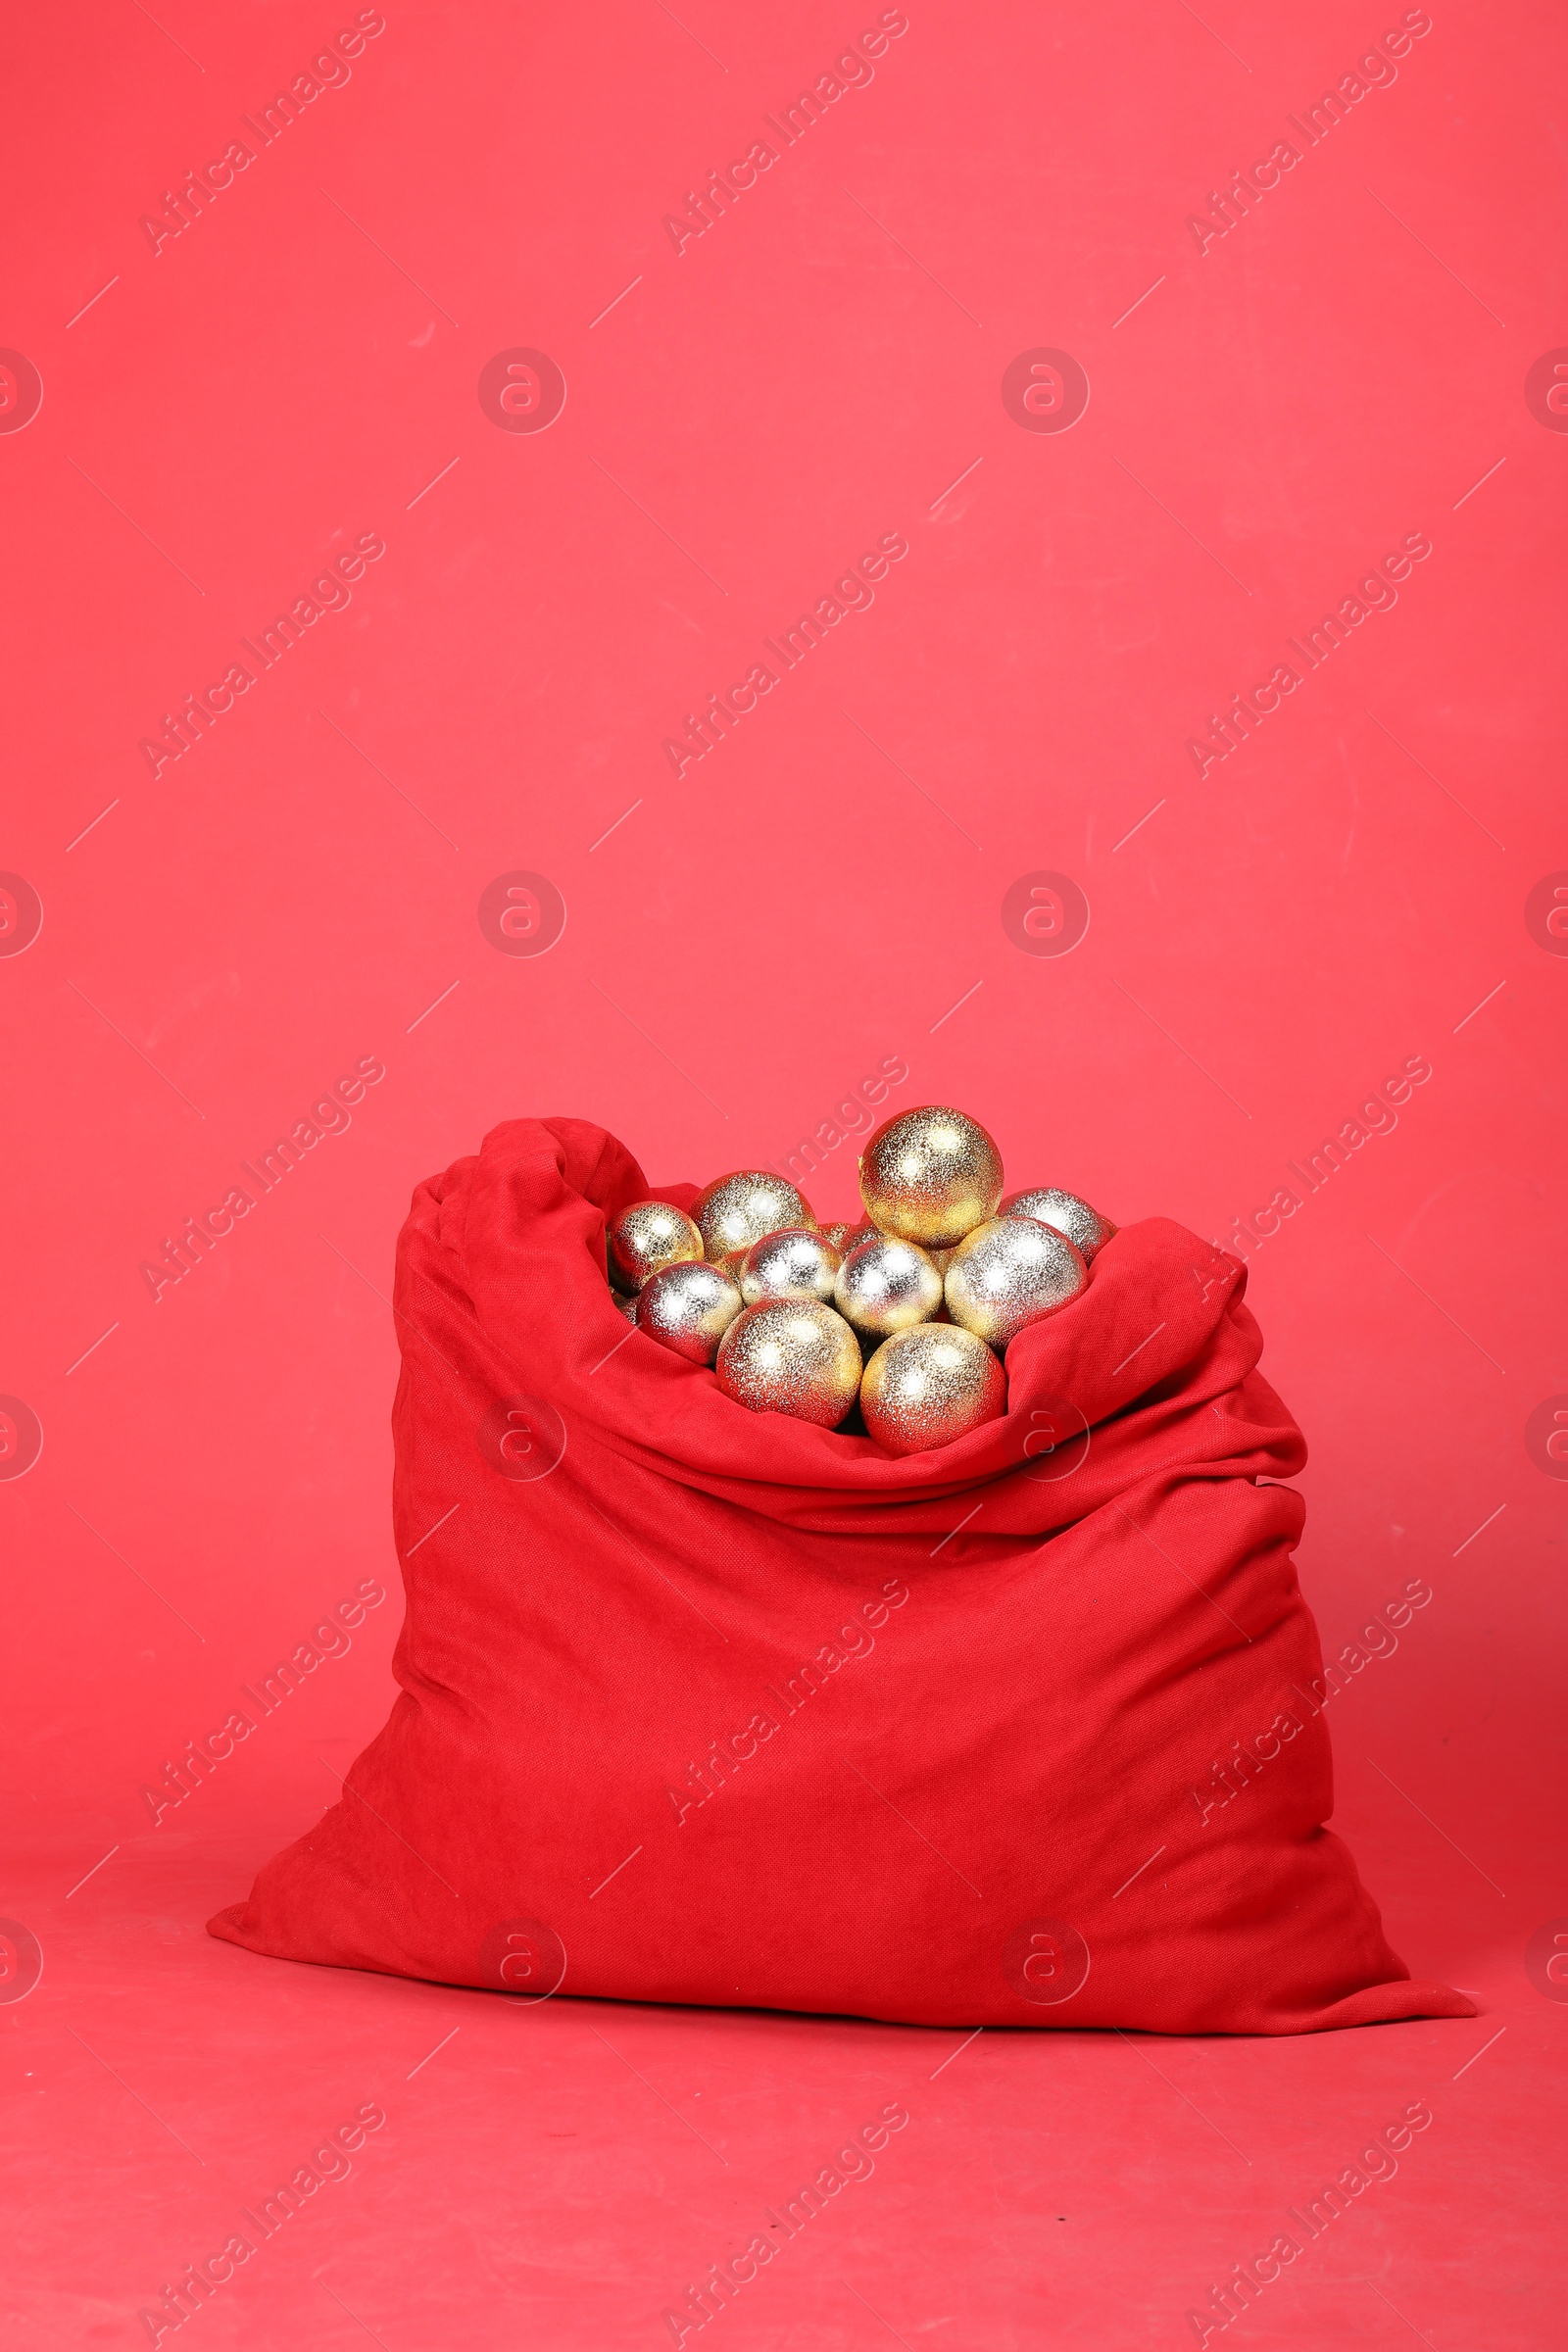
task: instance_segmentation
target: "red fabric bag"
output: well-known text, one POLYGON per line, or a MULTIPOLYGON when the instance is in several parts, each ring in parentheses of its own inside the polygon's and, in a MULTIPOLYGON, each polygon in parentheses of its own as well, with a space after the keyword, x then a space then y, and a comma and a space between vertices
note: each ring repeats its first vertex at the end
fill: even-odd
POLYGON ((1121 1231, 1097 1257, 1086 1293, 1009 1348, 1007 1415, 939 1451, 892 1460, 865 1438, 744 1410, 699 1369, 625 1325, 605 1283, 605 1219, 653 1189, 617 1141, 583 1121, 514 1121, 416 1195, 398 1249, 394 1522, 408 1599, 390 1722, 353 1767, 341 1802, 261 1871, 250 1898, 210 1922, 214 1935, 272 1955, 509 1990, 839 2013, 917 2023, 1280 2034, 1475 2010, 1460 1993, 1407 1978, 1343 1843, 1321 1826, 1333 1799, 1319 1642, 1291 1562, 1304 1505, 1280 1480, 1304 1462, 1301 1435, 1256 1368, 1261 1344, 1237 1262, 1158 1218, 1121 1231))

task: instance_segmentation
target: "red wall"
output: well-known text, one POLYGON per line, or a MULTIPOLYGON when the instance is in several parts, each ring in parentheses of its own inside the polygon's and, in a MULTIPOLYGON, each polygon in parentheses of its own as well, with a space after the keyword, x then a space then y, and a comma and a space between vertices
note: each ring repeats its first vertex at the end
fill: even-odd
MULTIPOLYGON (((153 1832, 139 1788, 362 1578, 395 1579, 388 1516, 392 1243, 414 1182, 517 1112, 579 1112, 625 1136, 656 1180, 784 1158, 880 1062, 908 1066, 891 1101, 955 1100, 997 1133, 1012 1184, 1065 1182, 1122 1221, 1164 1211, 1220 1240, 1288 1189, 1300 1200, 1251 1251, 1266 1368, 1309 1434, 1303 1579, 1333 1648, 1418 1575, 1435 1599, 1344 1702, 1340 1811, 1417 1973, 1448 1976, 1568 1907, 1543 1837, 1556 1752, 1567 1467, 1540 1434, 1568 1379, 1561 1330, 1561 499, 1568 409, 1549 405, 1564 308, 1559 18, 1545 6, 1288 10, 831 9, 492 8, 88 8, 19 16, 5 34, 9 184, 0 418, 7 791, 0 866, 23 879, 2 936, 8 1264, 0 1383, 42 1426, 42 1455, 0 1494, 15 1588, 7 1709, 24 1819, 87 1862, 153 1832), (385 1074, 270 1195, 243 1170, 366 1057, 385 1074), (516 872, 545 877, 566 916, 547 955, 507 954, 483 894, 516 872), (184 1222, 247 1184, 258 1200, 189 1277, 154 1292, 142 1268, 184 1222), (875 549, 906 549, 792 670, 766 647, 875 549), (1315 1193, 1292 1170, 1412 1065, 1429 1072, 1315 1193), (354 548, 378 552, 269 669, 247 646, 354 548), (778 679, 702 759, 669 756, 690 712, 765 664, 778 679), (373 31, 270 144, 246 123, 355 24, 373 31), (865 27, 871 56, 792 145, 767 122, 865 27), (698 235, 687 192, 762 140, 780 152, 698 235), (229 705, 179 758, 145 750, 189 695, 229 678, 229 705), (241 141, 255 154, 175 234, 166 192, 241 141), (1222 758, 1213 715, 1286 664, 1300 676, 1222 758), (1225 224, 1216 196, 1254 161, 1274 182, 1225 224), (1312 668, 1291 642, 1339 612, 1346 641, 1312 668), (1312 141, 1291 120, 1334 89, 1345 119, 1312 141), (1401 548, 1419 558, 1357 604, 1358 584, 1401 548)), ((214 1822, 292 1775, 257 1857, 332 1791, 314 1757, 355 1747, 384 1714, 394 1601, 305 1701, 200 1792, 214 1822)), ((852 1206, 854 1147, 837 1147, 811 1195, 824 1216, 852 1206)))

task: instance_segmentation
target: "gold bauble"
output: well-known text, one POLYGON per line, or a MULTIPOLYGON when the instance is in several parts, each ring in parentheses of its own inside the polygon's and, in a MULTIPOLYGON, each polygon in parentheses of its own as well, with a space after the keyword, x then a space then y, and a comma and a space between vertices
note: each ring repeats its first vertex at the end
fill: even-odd
POLYGON ((611 1295, 617 1308, 628 1321, 635 1325, 638 1319, 638 1299, 636 1296, 625 1294, 612 1290, 611 1295))
POLYGON ((808 1227, 787 1227, 763 1237, 746 1252, 740 1263, 739 1282, 747 1307, 772 1299, 805 1298, 831 1301, 842 1256, 826 1234, 808 1227))
POLYGON ((997 1212, 1000 1217, 1030 1217, 1064 1234, 1088 1263, 1118 1229, 1084 1200, 1061 1189, 1053 1187, 1019 1192, 1004 1198, 997 1212))
POLYGON ((950 1249, 973 1228, 994 1216, 1003 1189, 1002 1159, 993 1139, 977 1122, 953 1107, 931 1104, 906 1112, 875 1130, 858 1164, 861 1196, 873 1223, 882 1231, 928 1248, 950 1249))
POLYGON ((992 1219, 973 1230, 955 1250, 944 1281, 946 1303, 954 1321, 1001 1350, 1020 1330, 1054 1313, 1079 1295, 1089 1278, 1082 1255, 1066 1238, 1052 1227, 1027 1217, 992 1219))
POLYGON ((639 1200, 622 1209, 610 1224, 608 1238, 611 1279, 618 1289, 636 1295, 648 1279, 667 1264, 702 1259, 706 1250, 702 1234, 690 1216, 670 1203, 657 1200, 639 1200))
POLYGON ((692 1362, 712 1365, 725 1333, 744 1308, 739 1287, 723 1268, 700 1260, 674 1262, 649 1278, 637 1300, 637 1326, 641 1331, 692 1362))
POLYGON ((859 1334, 881 1339, 929 1319, 943 1303, 943 1282, 929 1254, 913 1243, 878 1234, 854 1246, 842 1262, 833 1293, 836 1307, 859 1334))
POLYGON ((840 1223, 823 1229, 839 1250, 841 1257, 847 1257, 851 1251, 861 1243, 877 1236, 879 1229, 867 1219, 863 1218, 856 1221, 840 1223))
POLYGON ((803 1196, 791 1183, 768 1170, 732 1172, 708 1186, 692 1203, 690 1213, 701 1233, 707 1258, 735 1272, 740 1258, 757 1240, 785 1227, 815 1228, 816 1220, 803 1196))
POLYGON ((855 1402, 861 1372, 860 1350, 854 1332, 839 1314, 818 1300, 774 1300, 749 1308, 726 1331, 714 1365, 719 1385, 730 1397, 756 1412, 776 1411, 831 1428, 842 1422, 855 1402))
POLYGON ((942 1446, 1005 1411, 1007 1375, 990 1347, 966 1330, 948 1324, 921 1324, 884 1341, 865 1367, 859 1396, 866 1433, 888 1452, 905 1455, 942 1446))

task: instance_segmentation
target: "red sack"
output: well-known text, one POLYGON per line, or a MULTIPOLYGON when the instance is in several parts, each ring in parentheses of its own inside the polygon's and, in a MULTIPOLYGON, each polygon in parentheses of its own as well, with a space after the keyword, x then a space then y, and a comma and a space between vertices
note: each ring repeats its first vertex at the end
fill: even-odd
POLYGON ((653 1190, 621 1145, 586 1122, 516 1120, 416 1194, 398 1248, 394 1519, 408 1600, 391 1720, 352 1769, 342 1800, 261 1872, 249 1900, 217 1915, 211 1932, 261 1953, 516 1991, 845 2013, 905 2022, 1276 2034, 1475 2011, 1460 1993, 1407 1977, 1341 1841, 1320 1826, 1333 1801, 1319 1642, 1291 1562, 1304 1505, 1279 1479, 1302 1466, 1302 1438, 1256 1368, 1261 1344, 1239 1264, 1164 1219, 1122 1230, 1097 1257, 1087 1293, 1009 1348, 1007 1415, 940 1451, 892 1460, 865 1438, 749 1411, 622 1319, 605 1283, 605 1219, 653 1190))

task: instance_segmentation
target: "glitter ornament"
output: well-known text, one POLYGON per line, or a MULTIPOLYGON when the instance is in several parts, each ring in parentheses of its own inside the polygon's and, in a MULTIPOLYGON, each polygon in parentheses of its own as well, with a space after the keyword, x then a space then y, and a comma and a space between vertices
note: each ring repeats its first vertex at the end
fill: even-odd
POLYGON ((945 1280, 945 1300, 954 1321, 1002 1350, 1019 1330, 1054 1313, 1079 1295, 1089 1280, 1086 1264, 1073 1245, 1052 1227, 1027 1217, 992 1219, 975 1229, 955 1249, 945 1280))
POLYGON ((860 1350, 854 1332, 839 1314, 818 1300, 769 1300, 747 1310, 726 1331, 714 1365, 719 1386, 734 1400, 756 1412, 776 1411, 829 1428, 837 1427, 855 1403, 861 1372, 860 1350))
POLYGON ((971 1230, 994 1216, 1003 1189, 1003 1162, 994 1141, 979 1124, 952 1106, 930 1105, 906 1112, 875 1130, 858 1164, 861 1198, 872 1220, 881 1231, 927 1248, 950 1249, 971 1230))
POLYGON ((1088 1264, 1118 1229, 1084 1200, 1054 1186, 1020 1192, 1004 1198, 997 1213, 1001 1218, 1028 1217, 1049 1226, 1067 1237, 1088 1264))
POLYGON ((668 1264, 702 1259, 705 1253, 704 1238, 692 1218, 668 1202, 642 1200, 619 1211, 609 1227, 608 1242, 611 1280, 619 1290, 636 1295, 651 1276, 668 1264))
POLYGON ((769 1171, 737 1171, 709 1185, 692 1203, 690 1213, 699 1228, 709 1261, 727 1264, 733 1272, 739 1260, 755 1242, 785 1227, 815 1228, 816 1221, 806 1200, 792 1184, 769 1171))
POLYGON ((847 1257, 854 1249, 863 1242, 877 1237, 879 1229, 868 1220, 863 1220, 836 1225, 824 1229, 839 1250, 842 1258, 847 1257))
POLYGON ((636 1296, 623 1294, 612 1290, 611 1295, 617 1308, 628 1321, 635 1325, 638 1318, 638 1299, 636 1296))
POLYGON ((808 1227, 789 1227, 768 1235, 753 1245, 740 1262, 739 1282, 747 1307, 772 1299, 805 1298, 831 1301, 842 1255, 826 1234, 808 1227))
POLYGON ((744 1302, 737 1283, 723 1268, 699 1260, 674 1262, 649 1278, 638 1298, 636 1319, 639 1330, 692 1362, 712 1365, 725 1333, 742 1311, 744 1302))
POLYGON ((833 1295, 838 1311, 863 1336, 881 1339, 929 1319, 943 1303, 943 1281, 928 1253, 912 1243, 878 1234, 854 1246, 840 1267, 833 1295))
POLYGON ((865 1367, 859 1396, 866 1432, 883 1449, 901 1456, 944 1446, 972 1429, 1000 1417, 1005 1411, 1007 1377, 992 1348, 967 1330, 952 1325, 922 1324, 897 1334, 880 1347, 865 1367))

